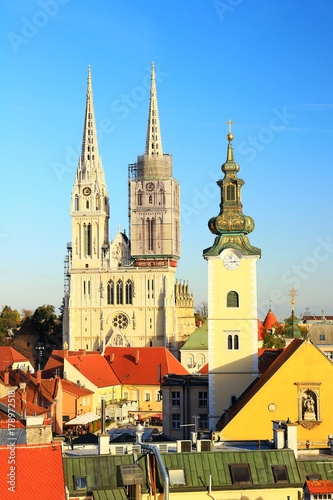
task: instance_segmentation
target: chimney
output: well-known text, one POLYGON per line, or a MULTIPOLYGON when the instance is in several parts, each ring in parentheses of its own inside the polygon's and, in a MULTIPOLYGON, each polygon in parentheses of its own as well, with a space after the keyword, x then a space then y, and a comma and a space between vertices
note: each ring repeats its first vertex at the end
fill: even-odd
POLYGON ((41 370, 37 370, 36 373, 36 384, 39 385, 41 384, 41 372, 42 374, 41 370))
POLYGON ((111 353, 109 357, 109 363, 112 363, 114 361, 115 355, 114 353, 111 353))
POLYGON ((16 370, 15 371, 15 382, 18 386, 20 383, 20 373, 18 369, 16 370))
POLYGON ((26 373, 26 377, 29 382, 31 379, 31 373, 29 369, 28 369, 26 373))
POLYGON ((63 356, 64 360, 66 358, 68 358, 68 349, 67 349, 63 351, 63 356))
POLYGON ((136 350, 135 355, 135 364, 137 365, 139 364, 139 360, 140 356, 139 350, 136 350))
POLYGON ((4 383, 5 385, 9 385, 9 372, 7 369, 4 373, 4 383))

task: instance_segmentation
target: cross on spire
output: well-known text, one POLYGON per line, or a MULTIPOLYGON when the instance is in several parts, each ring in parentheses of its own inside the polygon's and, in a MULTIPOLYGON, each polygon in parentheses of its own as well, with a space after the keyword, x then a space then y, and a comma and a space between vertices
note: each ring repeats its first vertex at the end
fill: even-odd
POLYGON ((232 125, 235 123, 233 122, 232 121, 229 117, 229 119, 226 123, 229 127, 229 134, 232 134, 232 125))
POLYGON ((292 288, 289 292, 289 296, 291 296, 291 300, 292 308, 294 308, 295 300, 295 296, 297 296, 297 292, 295 288, 293 286, 292 288))

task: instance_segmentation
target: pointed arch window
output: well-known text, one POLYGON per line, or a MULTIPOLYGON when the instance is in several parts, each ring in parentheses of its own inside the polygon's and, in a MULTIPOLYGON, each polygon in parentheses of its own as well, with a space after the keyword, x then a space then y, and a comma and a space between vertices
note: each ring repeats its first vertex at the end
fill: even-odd
POLYGON ((113 280, 110 280, 107 284, 107 304, 112 305, 114 305, 114 284, 113 280))
POLYGON ((232 184, 230 184, 226 186, 226 200, 229 201, 235 201, 236 199, 236 189, 234 185, 232 184))
POLYGON ((137 202, 138 206, 142 206, 142 191, 138 191, 137 196, 137 202))
POLYGON ((116 284, 116 296, 117 304, 123 304, 123 282, 120 280, 118 280, 116 284))
POLYGON ((228 335, 227 342, 228 346, 228 350, 232 350, 233 346, 233 344, 232 335, 228 335))
POLYGON ((126 282, 125 287, 125 303, 128 304, 133 304, 133 284, 132 280, 128 279, 126 282))
POLYGON ((154 250, 155 230, 155 219, 147 219, 147 236, 148 250, 154 250))
POLYGON ((91 256, 92 237, 91 223, 84 226, 85 234, 85 255, 87 256, 91 256))
POLYGON ((75 211, 79 211, 79 197, 77 195, 75 196, 74 207, 75 211))
POLYGON ((239 307, 239 296, 237 292, 235 291, 230 291, 227 295, 227 307, 239 307))

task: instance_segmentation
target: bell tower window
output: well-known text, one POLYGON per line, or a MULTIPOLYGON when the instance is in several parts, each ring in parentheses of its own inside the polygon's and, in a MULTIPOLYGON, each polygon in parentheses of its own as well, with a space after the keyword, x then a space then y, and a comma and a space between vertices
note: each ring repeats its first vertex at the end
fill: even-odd
POLYGON ((227 307, 239 307, 239 296, 237 292, 235 291, 230 291, 227 295, 227 307))
POLYGON ((114 305, 114 282, 111 280, 110 280, 107 285, 107 304, 112 305, 114 305))
POLYGON ((235 201, 236 199, 236 190, 234 185, 230 184, 226 186, 226 200, 229 201, 235 201))
POLYGON ((85 224, 85 255, 87 256, 91 256, 91 243, 92 239, 91 228, 91 224, 87 224, 86 226, 85 224))
POLYGON ((123 304, 123 282, 120 280, 118 280, 116 286, 116 292, 117 304, 123 304))

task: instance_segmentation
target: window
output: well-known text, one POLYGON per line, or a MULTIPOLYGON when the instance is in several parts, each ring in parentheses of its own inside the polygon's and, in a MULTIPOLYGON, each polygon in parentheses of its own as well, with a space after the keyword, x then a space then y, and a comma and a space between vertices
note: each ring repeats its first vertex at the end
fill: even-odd
POLYGON ((116 328, 123 329, 127 328, 128 324, 128 319, 126 315, 122 313, 119 313, 114 317, 112 321, 112 325, 116 328))
POLYGON ((120 280, 118 280, 116 286, 116 294, 117 304, 123 304, 123 282, 120 280))
POLYGON ((199 428, 202 429, 208 429, 208 415, 204 414, 200 414, 199 417, 199 428))
POLYGON ((289 483, 289 479, 286 467, 285 465, 277 465, 272 467, 275 483, 289 483))
POLYGON ((142 206, 142 191, 138 191, 137 196, 137 202, 138 206, 142 206))
POLYGON ((324 351, 324 353, 328 359, 329 359, 333 360, 333 351, 324 351))
POLYGON ((156 391, 155 396, 155 400, 156 402, 160 402, 162 398, 161 397, 161 391, 156 391))
POLYGON ((153 299, 154 297, 154 280, 152 279, 148 279, 147 282, 147 295, 148 299, 151 298, 153 299))
POLYGON ((226 188, 226 200, 229 201, 235 201, 236 197, 236 190, 234 185, 227 185, 226 188))
POLYGON ((188 355, 187 358, 187 368, 193 368, 194 364, 194 360, 192 355, 188 355))
POLYGON ((169 469, 168 471, 170 483, 171 487, 173 485, 185 485, 186 483, 185 477, 185 473, 184 469, 169 469))
POLYGON ((123 399, 128 400, 129 396, 128 392, 124 391, 123 395, 123 399))
POLYGON ((131 280, 129 278, 126 282, 125 287, 125 303, 128 304, 132 304, 133 302, 133 284, 131 280))
POLYGON ((150 393, 146 392, 148 393, 145 393, 145 401, 148 402, 151 400, 151 396, 150 393))
POLYGON ((155 219, 147 219, 147 244, 148 250, 154 250, 155 230, 155 219))
POLYGON ((77 490, 86 490, 87 488, 87 480, 86 476, 74 476, 74 489, 77 490))
POLYGON ((236 335, 234 335, 234 349, 237 350, 239 349, 239 337, 236 333, 236 335))
POLYGON ((227 338, 227 346, 228 350, 239 350, 239 335, 237 334, 233 335, 229 334, 227 338))
POLYGON ((319 340, 325 340, 325 335, 324 334, 320 334, 319 336, 319 340))
POLYGON ((171 417, 171 421, 172 429, 180 429, 180 414, 172 414, 171 417))
POLYGON ((171 401, 172 406, 180 406, 180 392, 178 391, 172 391, 171 396, 172 396, 171 401))
POLYGON ((227 307, 239 307, 239 296, 237 292, 235 291, 230 291, 227 295, 227 307))
POLYGON ((321 474, 317 473, 311 473, 306 476, 307 480, 315 481, 317 480, 321 480, 322 478, 321 474))
POLYGON ((250 471, 249 464, 245 463, 234 463, 236 464, 231 464, 229 465, 232 482, 234 484, 240 484, 244 483, 248 484, 252 484, 252 479, 250 471))
POLYGON ((91 224, 89 224, 84 226, 85 228, 85 255, 87 256, 91 256, 91 224))
POLYGON ((78 211, 79 209, 79 198, 76 194, 75 199, 75 211, 78 211))
POLYGON ((114 305, 114 284, 113 280, 110 280, 107 285, 107 304, 112 305, 114 305))
POLYGON ((206 391, 199 391, 199 407, 206 407, 208 406, 208 402, 207 393, 206 391))

